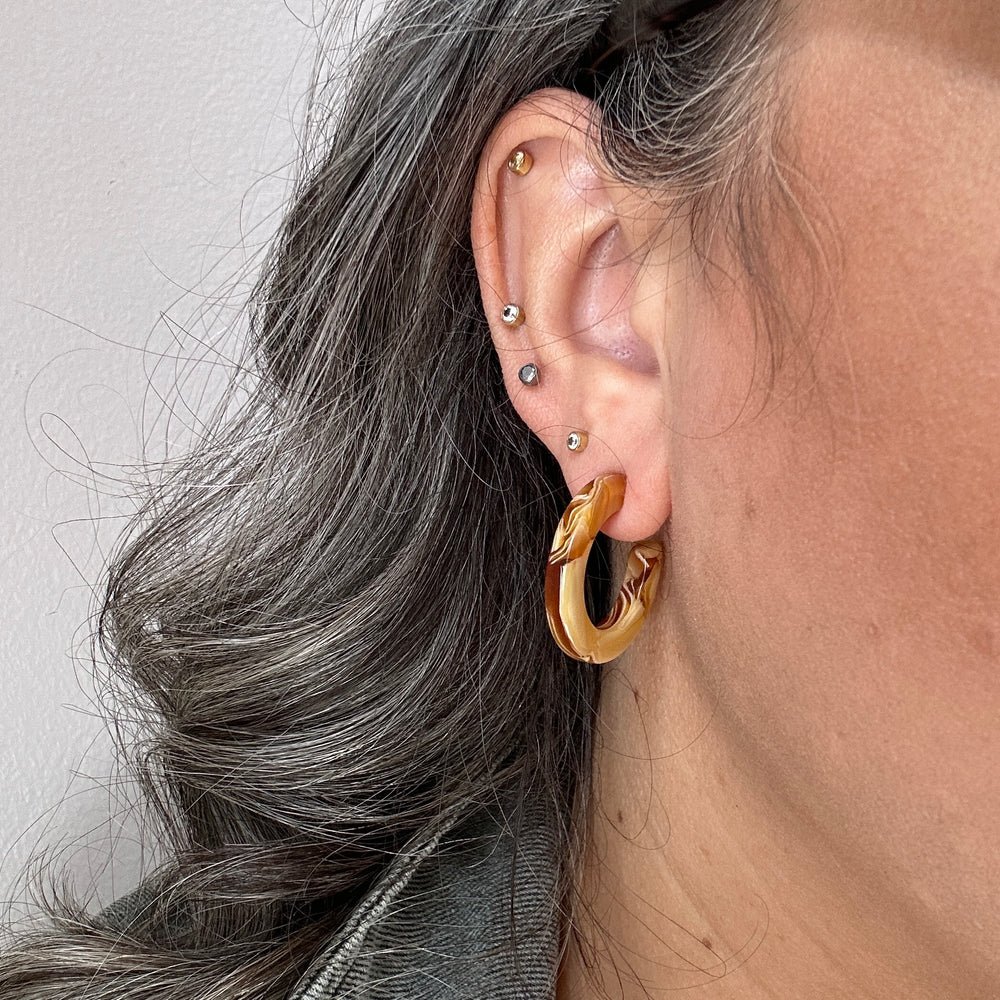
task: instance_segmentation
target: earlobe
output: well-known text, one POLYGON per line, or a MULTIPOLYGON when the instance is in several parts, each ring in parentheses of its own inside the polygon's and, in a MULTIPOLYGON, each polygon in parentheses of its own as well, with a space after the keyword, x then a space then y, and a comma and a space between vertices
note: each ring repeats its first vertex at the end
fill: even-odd
POLYGON ((599 168, 590 136, 593 107, 588 100, 567 91, 547 90, 528 96, 499 122, 480 161, 473 206, 472 237, 483 302, 509 394, 519 414, 556 457, 573 492, 600 475, 623 472, 628 482, 623 508, 611 517, 603 530, 613 537, 631 541, 656 533, 670 514, 668 459, 668 397, 657 329, 647 324, 640 335, 631 319, 641 265, 636 258, 635 219, 620 212, 624 187, 599 168))

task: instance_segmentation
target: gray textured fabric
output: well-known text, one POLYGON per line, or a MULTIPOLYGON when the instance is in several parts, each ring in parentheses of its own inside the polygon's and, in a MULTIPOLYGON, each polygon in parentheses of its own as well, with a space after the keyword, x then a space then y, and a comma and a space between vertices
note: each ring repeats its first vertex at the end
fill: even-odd
POLYGON ((481 812, 416 853, 400 860, 356 913, 354 919, 320 955, 292 993, 289 1000, 489 1000, 551 1000, 555 992, 559 923, 553 894, 558 870, 550 828, 539 813, 523 815, 515 838, 500 810, 481 812))
MULTIPOLYGON (((538 1000, 554 999, 559 947, 559 919, 555 894, 559 862, 549 819, 541 809, 529 809, 518 815, 516 832, 510 828, 507 809, 498 804, 490 810, 482 809, 420 848, 401 855, 342 930, 319 955, 291 993, 288 1000, 538 1000)), ((106 909, 102 915, 108 924, 125 930, 159 897, 159 885, 153 879, 106 909)))

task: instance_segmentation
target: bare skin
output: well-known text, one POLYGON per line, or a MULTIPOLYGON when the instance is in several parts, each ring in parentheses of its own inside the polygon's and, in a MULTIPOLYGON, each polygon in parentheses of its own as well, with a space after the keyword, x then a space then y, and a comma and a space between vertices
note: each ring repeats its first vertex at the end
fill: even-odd
POLYGON ((792 14, 779 82, 788 112, 777 146, 789 187, 813 226, 816 254, 788 252, 776 219, 774 265, 788 296, 788 357, 772 384, 752 378, 759 350, 742 286, 707 282, 676 238, 648 243, 657 221, 652 203, 603 175, 574 124, 587 112, 578 99, 547 91, 501 121, 481 166, 473 233, 488 315, 503 301, 523 301, 530 321, 516 331, 494 324, 496 343, 515 405, 561 462, 571 488, 607 471, 624 471, 630 484, 625 507, 606 529, 624 542, 658 532, 671 549, 668 580, 638 642, 605 673, 590 848, 580 879, 579 948, 570 946, 559 983, 560 1000, 657 996, 686 987, 705 998, 939 998, 979 1000, 1000 995, 1000 599, 1000 300, 1000 13, 988 2, 885 2, 804 2, 792 14), (519 186, 503 173, 506 154, 520 144, 531 148, 536 165, 519 186), (545 392, 521 388, 515 371, 527 359, 539 361, 545 392), (592 444, 579 456, 565 450, 565 428, 587 428, 592 444), (818 287, 812 264, 826 265, 818 287))

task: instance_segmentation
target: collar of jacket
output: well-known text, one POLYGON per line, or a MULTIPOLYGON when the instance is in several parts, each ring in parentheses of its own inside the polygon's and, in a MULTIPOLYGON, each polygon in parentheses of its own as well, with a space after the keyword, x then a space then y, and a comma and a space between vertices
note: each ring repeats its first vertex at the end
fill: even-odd
POLYGON ((323 949, 291 994, 288 1000, 487 1000, 550 1000, 554 997, 559 951, 558 857, 551 822, 541 809, 510 810, 499 803, 458 822, 418 848, 401 855, 329 945, 323 949))

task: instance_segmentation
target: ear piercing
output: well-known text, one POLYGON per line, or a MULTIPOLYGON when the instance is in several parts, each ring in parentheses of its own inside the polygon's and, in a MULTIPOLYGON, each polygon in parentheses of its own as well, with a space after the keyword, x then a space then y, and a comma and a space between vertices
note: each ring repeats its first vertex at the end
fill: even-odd
POLYGON ((526 386, 534 387, 539 384, 539 372, 537 366, 533 363, 527 363, 520 368, 518 372, 518 377, 522 384, 526 386))
POLYGON ((530 170, 533 163, 533 159, 529 153, 522 149, 516 149, 510 155, 507 162, 508 168, 515 174, 522 176, 526 175, 530 170))
MULTIPOLYGON (((512 328, 521 325, 525 319, 524 313, 520 306, 510 303, 504 306, 501 312, 501 319, 504 324, 512 328)), ((537 387, 539 380, 538 366, 533 363, 527 363, 518 370, 518 379, 526 386, 537 387)))
POLYGON ((524 310, 518 305, 513 303, 509 303, 503 306, 501 313, 501 319, 504 324, 510 327, 516 327, 521 325, 525 320, 524 310))
MULTIPOLYGON (((525 176, 530 170, 534 160, 525 149, 515 149, 508 157, 507 166, 510 171, 519 176, 525 176)), ((501 314, 501 321, 509 327, 513 328, 521 325, 525 319, 524 312, 520 306, 514 303, 504 304, 501 314)), ((525 386, 538 386, 538 369, 536 365, 530 363, 521 367, 518 373, 518 378, 525 386)))
POLYGON ((588 441, 588 434, 584 431, 572 431, 566 439, 566 443, 569 450, 576 453, 582 452, 587 447, 588 441))
POLYGON ((583 662, 604 663, 620 655, 635 638, 654 599, 664 558, 663 548, 657 543, 638 543, 628 552, 624 582, 611 611, 603 621, 595 624, 589 616, 584 599, 587 561, 593 541, 606 520, 623 506, 627 483, 623 474, 600 475, 574 497, 557 527, 547 565, 545 584, 545 604, 550 629, 557 644, 568 655, 583 662))

